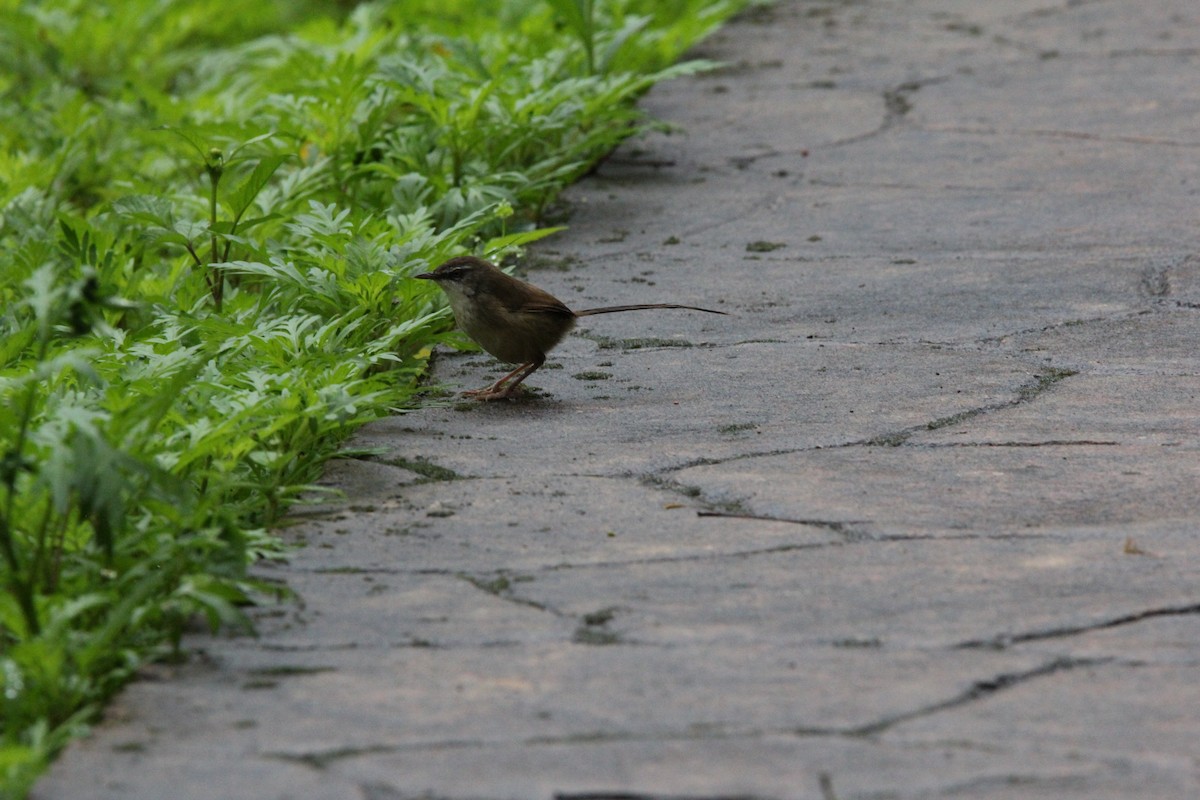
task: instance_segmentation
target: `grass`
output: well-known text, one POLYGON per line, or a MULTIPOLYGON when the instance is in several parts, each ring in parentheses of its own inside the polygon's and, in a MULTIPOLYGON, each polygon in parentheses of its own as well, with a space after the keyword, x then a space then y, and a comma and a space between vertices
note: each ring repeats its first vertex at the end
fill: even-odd
POLYGON ((357 425, 413 403, 432 346, 448 337, 448 313, 436 291, 406 277, 466 251, 502 260, 555 230, 541 223, 557 194, 620 141, 646 126, 632 102, 655 82, 706 67, 676 59, 747 0, 383 0, 367 3, 268 0, 235 9, 216 0, 0 1, 0 248, 0 448, 0 796, 20 798, 68 738, 83 733, 106 699, 146 661, 177 656, 183 630, 198 615, 214 627, 245 625, 242 607, 283 591, 248 576, 248 565, 280 553, 269 528, 312 487, 323 463, 357 425))

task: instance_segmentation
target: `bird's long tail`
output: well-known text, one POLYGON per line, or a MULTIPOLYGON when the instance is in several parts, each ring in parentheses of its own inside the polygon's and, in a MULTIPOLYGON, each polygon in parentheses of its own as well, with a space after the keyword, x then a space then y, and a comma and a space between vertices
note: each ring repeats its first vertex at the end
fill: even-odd
POLYGON ((633 304, 627 305, 613 306, 589 309, 574 312, 577 317, 601 314, 650 309, 685 309, 717 314, 728 315, 726 312, 700 307, 676 304, 633 304))

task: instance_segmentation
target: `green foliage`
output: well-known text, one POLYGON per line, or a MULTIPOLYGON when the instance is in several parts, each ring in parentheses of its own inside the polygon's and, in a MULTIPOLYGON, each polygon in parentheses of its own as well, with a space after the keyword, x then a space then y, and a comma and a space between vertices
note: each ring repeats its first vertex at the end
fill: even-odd
POLYGON ((0 796, 21 797, 49 758, 143 662, 174 653, 192 618, 215 627, 246 624, 240 607, 277 592, 247 572, 255 559, 279 554, 268 528, 308 494, 325 460, 356 425, 413 403, 431 346, 445 336, 449 317, 435 289, 406 277, 466 251, 502 260, 553 231, 540 222, 559 191, 645 123, 631 102, 655 82, 706 66, 674 63, 683 50, 743 4, 743 0, 386 0, 364 4, 272 1, 234 8, 216 0, 0 1, 0 251, 0 507, 0 796))

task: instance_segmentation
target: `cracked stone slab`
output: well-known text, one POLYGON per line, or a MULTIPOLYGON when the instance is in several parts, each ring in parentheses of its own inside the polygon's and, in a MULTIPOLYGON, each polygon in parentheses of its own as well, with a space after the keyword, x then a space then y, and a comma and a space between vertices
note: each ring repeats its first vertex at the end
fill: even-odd
POLYGON ((909 441, 913 444, 972 447, 1025 446, 1034 447, 1056 443, 1103 446, 1120 445, 1145 447, 1149 458, 1153 456, 1152 446, 1194 448, 1197 418, 1197 402, 1200 397, 1200 375, 1167 375, 1145 374, 1146 362, 1140 360, 1129 363, 1139 374, 1102 374, 1098 370, 1072 376, 1031 402, 1019 404, 961 420, 959 424, 915 433, 909 441), (1117 408, 1121 409, 1119 414, 1110 413, 1117 408))
MULTIPOLYGON (((1001 647, 1018 646, 1023 650, 1059 655, 1067 648, 1072 655, 1082 659, 1122 662, 1134 668, 1153 666, 1195 667, 1200 661, 1200 612, 1196 603, 1186 601, 1177 605, 1167 605, 1136 609, 1127 614, 1079 625, 1040 630, 1028 630, 980 642, 981 647, 1001 647)), ((1161 559, 1178 558, 1178 551, 1157 552, 1148 548, 1147 543, 1136 544, 1139 557, 1161 559)), ((1165 702, 1174 708, 1175 692, 1170 691, 1160 698, 1151 692, 1142 697, 1145 703, 1165 702)), ((1146 716, 1154 720, 1156 712, 1146 716)))
MULTIPOLYGON (((640 475, 697 462, 833 445, 885 436, 898 429, 1010 402, 1038 383, 1039 365, 1003 354, 961 350, 917 344, 882 347, 806 340, 802 342, 742 342, 720 347, 687 349, 668 347, 602 350, 574 341, 554 355, 562 369, 539 371, 529 381, 549 395, 547 399, 499 404, 473 404, 372 423, 354 436, 352 447, 383 448, 382 460, 419 453, 440 466, 469 477, 509 475, 516 464, 520 473, 544 473, 539 461, 553 458, 551 474, 640 475), (749 396, 738 389, 765 373, 773 376, 749 396), (603 380, 578 379, 593 369, 609 376, 603 380), (471 436, 467 447, 459 436, 471 436)), ((491 374, 481 374, 475 359, 455 360, 451 370, 440 366, 436 376, 447 385, 481 385, 491 374)))
MULTIPOLYGON (((928 659, 920 652, 896 652, 886 660, 866 647, 818 648, 803 654, 767 643, 717 653, 701 644, 674 649, 546 644, 523 647, 463 648, 449 660, 440 648, 409 648, 377 653, 369 662, 344 649, 307 656, 321 666, 289 674, 257 669, 236 685, 236 701, 212 709, 206 724, 230 737, 242 737, 257 757, 325 765, 378 751, 420 750, 466 744, 478 749, 506 747, 514 742, 565 743, 607 739, 750 738, 767 733, 793 733, 816 737, 866 737, 934 712, 951 703, 972 703, 979 686, 995 680, 992 669, 1020 680, 1039 680, 1044 667, 1057 661, 1032 652, 989 653, 964 649, 947 656, 930 681, 928 659), (323 712, 297 718, 294 710, 315 702, 329 703, 323 712), (790 687, 788 691, 764 692, 762 686, 790 687), (239 733, 248 718, 259 723, 239 733)), ((221 665, 224 672, 238 672, 240 659, 226 651, 221 665)))
POLYGON ((1159 3, 1150 15, 1136 7, 1117 5, 1106 9, 1095 3, 1069 3, 1058 9, 1034 2, 1025 12, 1008 20, 1012 35, 1029 46, 1035 47, 1052 59, 1059 57, 1088 56, 1103 58, 1133 55, 1149 56, 1158 54, 1168 59, 1189 57, 1200 45, 1200 16, 1195 5, 1184 2, 1159 3))
MULTIPOLYGON (((1113 773, 1136 776, 1147 784, 1141 788, 1122 782, 1130 797, 1189 797, 1200 787, 1195 772, 1195 752, 1188 739, 1194 724, 1192 711, 1200 701, 1194 665, 1143 665, 1097 664, 1082 670, 1064 671, 1037 681, 1030 681, 973 705, 959 714, 928 716, 905 723, 884 734, 883 741, 900 740, 908 747, 937 746, 952 741, 962 748, 985 748, 998 739, 1012 742, 1008 749, 1014 757, 1022 752, 1043 758, 1050 753, 1059 752, 1059 763, 1092 761, 1060 785, 1032 786, 1031 797, 1091 796, 1085 792, 1116 789, 1113 773), (1114 729, 1122 731, 1119 739, 1109 735, 1114 729)), ((1199 628, 1193 620, 1192 633, 1199 628)))
POLYGON ((768 517, 871 521, 882 529, 1037 530, 1050 526, 1118 526, 1165 519, 1194 519, 1200 512, 1200 498, 1193 489, 1200 484, 1200 462, 1193 447, 1180 448, 1084 443, 1049 443, 1034 447, 847 447, 744 459, 736 462, 692 467, 673 473, 676 479, 718 502, 733 503, 768 517), (799 471, 806 476, 801 484, 786 479, 799 471))
MULTIPOLYGON (((92 738, 73 744, 37 788, 34 798, 268 798, 652 800, 1114 799, 1199 797, 1195 669, 1200 660, 1200 577, 1197 573, 1200 260, 1195 250, 1200 16, 1194 0, 1099 2, 893 0, 835 3, 802 0, 753 9, 697 49, 723 67, 652 89, 641 106, 676 127, 633 139, 565 195, 570 229, 532 249, 525 275, 577 308, 658 300, 716 307, 731 316, 663 312, 588 318, 530 381, 541 391, 519 402, 480 404, 438 395, 427 407, 364 427, 312 497, 283 531, 296 550, 258 572, 295 588, 296 599, 257 611, 259 637, 189 637, 190 662, 151 670, 119 697, 92 738)), ((432 380, 444 390, 478 387, 500 374, 488 356, 439 351, 432 380)))
MULTIPOLYGON (((884 254, 897 258, 923 258, 950 253, 1003 252, 1010 255, 1036 248, 1050 250, 1069 245, 1084 250, 1112 247, 1127 256, 1151 258, 1190 233, 1176 209, 1192 202, 1200 172, 1195 159, 1182 156, 1200 144, 1187 146, 1080 138, 1064 135, 979 129, 902 127, 886 136, 849 147, 761 157, 754 170, 741 175, 697 175, 681 201, 679 183, 659 178, 657 171, 641 167, 599 182, 581 194, 589 219, 576 234, 589 237, 589 258, 644 260, 673 254, 685 243, 690 260, 726 265, 746 259, 746 246, 757 241, 784 246, 787 257, 812 259, 884 254), (734 206, 705 219, 703 197, 716 189, 710 183, 738 189, 734 206), (668 231, 656 222, 671 203, 694 207, 696 216, 685 216, 668 231), (646 181, 644 205, 629 207, 621 187, 646 181), (952 216, 962 228, 948 242, 943 221, 952 216), (1053 173, 1039 166, 1049 161, 1062 162, 1053 173), (1141 159, 1147 149, 1162 151, 1157 158, 1141 159), (663 246, 673 235, 680 243, 663 246)), ((652 146, 645 157, 671 161, 671 147, 652 146)))
MULTIPOLYGON (((687 240, 647 259, 620 257, 604 260, 606 277, 588 281, 585 305, 634 302, 652 291, 657 298, 684 298, 700 304, 718 299, 737 314, 735 319, 704 320, 704 338, 687 335, 693 321, 682 316, 614 314, 601 324, 588 324, 581 333, 597 340, 618 342, 678 338, 677 346, 721 346, 747 340, 796 342, 921 343, 954 343, 964 346, 1052 326, 1142 313, 1157 268, 1143 256, 1117 253, 1032 258, 994 252, 966 252, 949 257, 911 253, 887 257, 807 257, 787 246, 769 253, 747 253, 744 245, 753 238, 745 232, 743 238, 722 246, 734 251, 728 256, 700 241, 687 240), (727 282, 716 269, 691 277, 689 267, 698 263, 727 266, 727 258, 739 263, 754 279, 727 282), (1068 280, 1076 291, 1062 294, 1056 287, 1068 280), (1005 284, 1004 302, 998 302, 996 283, 1005 284), (928 315, 931 305, 940 309, 935 318, 928 315), (650 290, 637 281, 654 281, 650 290)), ((589 277, 588 269, 575 272, 536 271, 530 278, 564 295, 589 277)), ((552 360, 582 347, 579 332, 552 354, 552 360)), ((787 243, 792 233, 777 231, 761 235, 787 243)), ((1175 268, 1166 279, 1183 285, 1182 270, 1175 268)), ((687 356, 703 362, 702 351, 687 356)))
MULTIPOLYGON (((606 774, 604 751, 609 745, 640 745, 642 754, 614 775, 645 773, 647 751, 695 743, 729 768, 731 754, 740 757, 764 739, 792 739, 796 749, 860 748, 854 743, 900 719, 910 719, 975 691, 979 671, 995 668, 995 655, 964 651, 946 660, 938 682, 928 681, 926 659, 916 652, 883 661, 865 648, 826 649, 799 659, 790 650, 767 646, 715 659, 707 648, 690 648, 683 674, 673 651, 580 645, 465 649, 450 663, 438 649, 417 648, 380 653, 367 661, 346 650, 287 655, 287 661, 264 661, 250 650, 224 652, 220 671, 197 664, 184 669, 190 689, 181 692, 166 682, 138 684, 139 702, 152 702, 190 719, 201 718, 181 740, 163 736, 161 731, 131 725, 113 746, 118 753, 162 752, 167 763, 181 764, 198 743, 215 739, 224 743, 181 774, 225 781, 232 774, 244 782, 272 765, 287 765, 291 790, 316 791, 326 785, 379 779, 387 769, 406 786, 422 786, 450 763, 462 762, 471 781, 490 773, 501 796, 519 797, 534 786, 565 790, 606 774), (540 760, 558 750, 583 756, 583 770, 571 770, 566 763, 531 775, 517 767, 526 759, 540 760), (817 686, 844 686, 840 692, 761 693, 762 682, 792 687, 797 680, 817 686), (220 754, 232 743, 246 755, 235 764, 220 754), (215 704, 207 700, 215 689, 227 699, 215 704), (618 684, 608 680, 613 673, 628 676, 618 684), (646 704, 647 697, 661 697, 661 704, 646 704), (518 746, 526 755, 511 761, 518 746), (303 788, 306 770, 313 789, 303 788)), ((137 770, 125 771, 112 762, 94 776, 97 797, 151 797, 153 783, 137 770)), ((1034 674, 1043 666, 1041 657, 1013 654, 1002 659, 1014 675, 1034 674)), ((734 770, 729 773, 758 786, 781 777, 734 770)), ((187 780, 173 797, 190 798, 212 790, 187 780)), ((710 768, 706 781, 721 774, 710 768)), ((796 777, 794 765, 782 773, 796 777)))
POLYGON ((1200 375, 1200 354, 1196 347, 1200 331, 1200 315, 1193 310, 1169 309, 1148 312, 1131 317, 1092 321, 1014 337, 1014 342, 1023 352, 1042 355, 1057 364, 1101 374, 1114 372, 1141 375, 1172 375, 1193 376, 1200 375))
POLYGON ((328 510, 312 520, 301 521, 286 530, 287 539, 305 546, 293 554, 285 568, 266 568, 272 572, 336 574, 380 578, 416 571, 433 576, 492 574, 499 568, 515 576, 525 571, 596 565, 618 565, 665 561, 701 561, 733 553, 772 550, 831 540, 828 531, 792 524, 698 518, 698 502, 675 490, 643 485, 637 480, 592 476, 555 477, 535 474, 500 478, 464 479, 405 489, 399 500, 342 510, 328 510))
POLYGON ((416 574, 389 575, 351 568, 334 568, 326 573, 293 575, 287 584, 302 597, 321 596, 330 600, 318 608, 307 606, 259 622, 260 632, 272 632, 265 645, 275 652, 304 652, 346 649, 386 651, 390 648, 415 647, 493 647, 568 639, 577 624, 523 603, 506 602, 498 594, 490 603, 480 598, 480 591, 522 581, 520 574, 510 578, 492 575, 477 580, 484 588, 471 584, 471 576, 416 574))
POLYGON ((871 535, 871 521, 849 529, 841 539, 767 551, 733 553, 706 561, 648 562, 620 568, 604 565, 530 572, 512 589, 514 597, 577 619, 605 609, 604 631, 614 643, 672 647, 705 643, 715 649, 788 643, 800 652, 810 645, 872 648, 885 660, 891 647, 924 649, 1003 646, 1008 642, 1055 640, 1060 653, 1070 653, 1070 636, 1136 623, 1144 613, 1164 609, 1193 609, 1200 600, 1194 586, 1198 575, 1188 558, 1191 532, 1186 523, 1169 521, 1103 530, 1050 529, 979 534, 922 529, 920 534, 871 535), (927 592, 932 575, 948 576, 927 592))
POLYGON ((902 798, 907 800, 943 796, 1124 799, 1131 796, 1171 798, 1162 790, 1178 788, 1150 770, 1133 768, 1113 779, 1105 765, 1081 759, 1068 766, 1029 754, 1009 756, 950 744, 887 749, 864 741, 824 741, 788 735, 768 735, 745 740, 670 740, 557 743, 461 752, 402 753, 361 764, 354 771, 370 775, 374 785, 396 793, 382 797, 405 797, 400 787, 432 783, 447 785, 450 796, 470 797, 472 788, 486 781, 494 796, 594 800, 676 800, 702 798, 871 798, 902 798), (630 790, 622 787, 653 787, 673 785, 674 791, 630 790), (997 770, 988 779, 978 777, 990 767, 997 770))
MULTIPOLYGON (((945 790, 946 796, 1011 797, 1014 786, 1022 797, 1060 797, 1123 800, 1131 796, 1155 798, 1177 797, 1162 790, 1179 788, 1166 776, 1132 766, 1115 775, 1105 765, 1079 756, 1068 764, 1032 753, 1004 754, 993 749, 946 744, 888 747, 866 740, 825 740, 785 733, 726 739, 706 736, 702 730, 676 738, 614 738, 576 741, 513 742, 482 748, 467 742, 450 742, 422 748, 353 752, 319 768, 288 758, 241 760, 217 753, 202 761, 189 761, 183 753, 162 760, 180 778, 171 796, 184 800, 212 798, 212 786, 245 785, 264 773, 283 772, 296 776, 290 784, 279 783, 273 798, 335 798, 358 797, 387 800, 425 796, 519 798, 647 798, 822 798, 821 787, 830 786, 842 797, 928 798, 945 790), (627 787, 675 787, 667 792, 627 787)), ((94 800, 157 800, 163 796, 145 774, 114 775, 105 770, 88 785, 94 800)))

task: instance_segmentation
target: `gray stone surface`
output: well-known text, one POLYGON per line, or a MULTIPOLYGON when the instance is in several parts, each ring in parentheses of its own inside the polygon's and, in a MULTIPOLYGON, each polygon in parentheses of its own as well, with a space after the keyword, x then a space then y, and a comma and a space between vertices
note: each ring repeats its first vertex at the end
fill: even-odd
MULTIPOLYGON (((1200 7, 1192 0, 866 0, 781 3, 744 14, 696 53, 728 62, 722 70, 654 89, 644 108, 682 129, 632 141, 568 194, 571 229, 535 251, 533 279, 577 307, 626 302, 720 303, 733 317, 657 312, 591 318, 531 380, 541 393, 511 404, 446 403, 369 425, 352 443, 379 455, 332 463, 325 479, 347 498, 302 516, 284 534, 300 545, 289 563, 262 568, 298 590, 297 602, 259 612, 259 638, 190 638, 196 656, 184 666, 154 669, 117 699, 93 737, 72 746, 33 793, 39 800, 158 798, 788 798, 822 800, 905 798, 1187 798, 1200 796, 1200 493, 1200 257, 1196 252, 1200 151, 1200 7)), ((488 358, 444 352, 434 378, 448 387, 476 388, 497 374, 488 358)))

